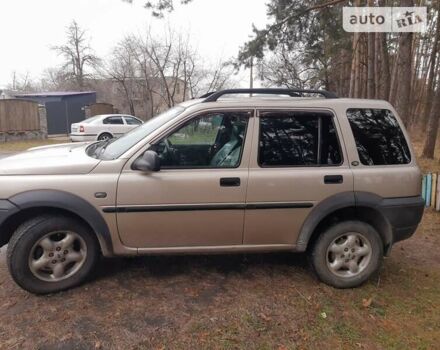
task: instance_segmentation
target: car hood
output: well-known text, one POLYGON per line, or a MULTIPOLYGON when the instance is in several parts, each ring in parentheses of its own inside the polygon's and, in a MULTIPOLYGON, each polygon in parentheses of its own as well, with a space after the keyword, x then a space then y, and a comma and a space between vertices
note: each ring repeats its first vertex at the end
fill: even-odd
POLYGON ((84 151, 89 143, 67 143, 61 144, 32 148, 24 152, 4 158, 0 160, 0 175, 48 175, 71 174, 85 174, 91 172, 98 164, 100 160, 89 157, 84 151))

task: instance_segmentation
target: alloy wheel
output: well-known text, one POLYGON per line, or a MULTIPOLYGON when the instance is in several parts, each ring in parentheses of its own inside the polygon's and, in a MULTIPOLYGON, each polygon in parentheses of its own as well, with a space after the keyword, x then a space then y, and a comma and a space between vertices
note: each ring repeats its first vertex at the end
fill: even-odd
POLYGON ((87 256, 87 247, 83 238, 78 233, 67 231, 49 233, 45 235, 36 242, 32 248, 29 257, 29 267, 34 276, 41 280, 51 282, 58 282, 68 278, 75 274, 83 265, 87 256))
POLYGON ((354 232, 351 232, 341 235, 332 241, 327 250, 327 255, 326 260, 327 266, 330 272, 340 277, 353 277, 358 275, 366 269, 371 259, 372 253, 372 247, 370 241, 362 234, 354 232))

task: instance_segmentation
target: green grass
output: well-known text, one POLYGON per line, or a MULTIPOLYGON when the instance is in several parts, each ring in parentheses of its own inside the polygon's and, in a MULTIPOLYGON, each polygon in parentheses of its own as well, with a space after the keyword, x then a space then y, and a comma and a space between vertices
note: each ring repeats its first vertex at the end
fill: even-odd
POLYGON ((37 140, 15 141, 3 143, 0 143, 0 153, 21 152, 33 147, 63 143, 69 142, 67 140, 49 139, 45 139, 43 140, 37 140))
POLYGON ((217 130, 208 131, 191 133, 173 134, 169 139, 173 145, 192 144, 208 144, 210 145, 214 144, 217 134, 217 130))
POLYGON ((354 345, 360 341, 361 340, 361 336, 358 330, 351 325, 346 322, 342 321, 338 321, 334 326, 334 330, 337 335, 345 342, 349 343, 350 345, 354 345))

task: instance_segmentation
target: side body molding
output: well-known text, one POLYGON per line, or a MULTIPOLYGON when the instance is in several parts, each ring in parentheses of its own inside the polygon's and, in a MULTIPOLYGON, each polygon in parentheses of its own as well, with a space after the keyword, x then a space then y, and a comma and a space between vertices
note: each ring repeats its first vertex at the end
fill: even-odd
POLYGON ((21 210, 26 209, 44 207, 48 207, 62 209, 72 212, 80 217, 89 224, 96 234, 103 252, 111 254, 113 251, 112 241, 109 229, 104 219, 97 209, 85 200, 71 193, 55 190, 37 190, 20 193, 8 199, 9 201, 21 210))

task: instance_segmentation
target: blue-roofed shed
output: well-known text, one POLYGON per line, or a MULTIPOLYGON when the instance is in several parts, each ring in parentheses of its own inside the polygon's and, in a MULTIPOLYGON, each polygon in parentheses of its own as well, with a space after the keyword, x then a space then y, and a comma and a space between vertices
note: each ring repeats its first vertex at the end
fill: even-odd
POLYGON ((85 119, 85 114, 84 107, 96 102, 96 92, 93 91, 79 92, 70 91, 72 92, 51 92, 35 93, 19 94, 15 95, 15 98, 35 101, 41 104, 45 105, 47 118, 48 130, 48 135, 62 134, 66 134, 70 132, 70 125, 73 123, 79 122, 85 119))

